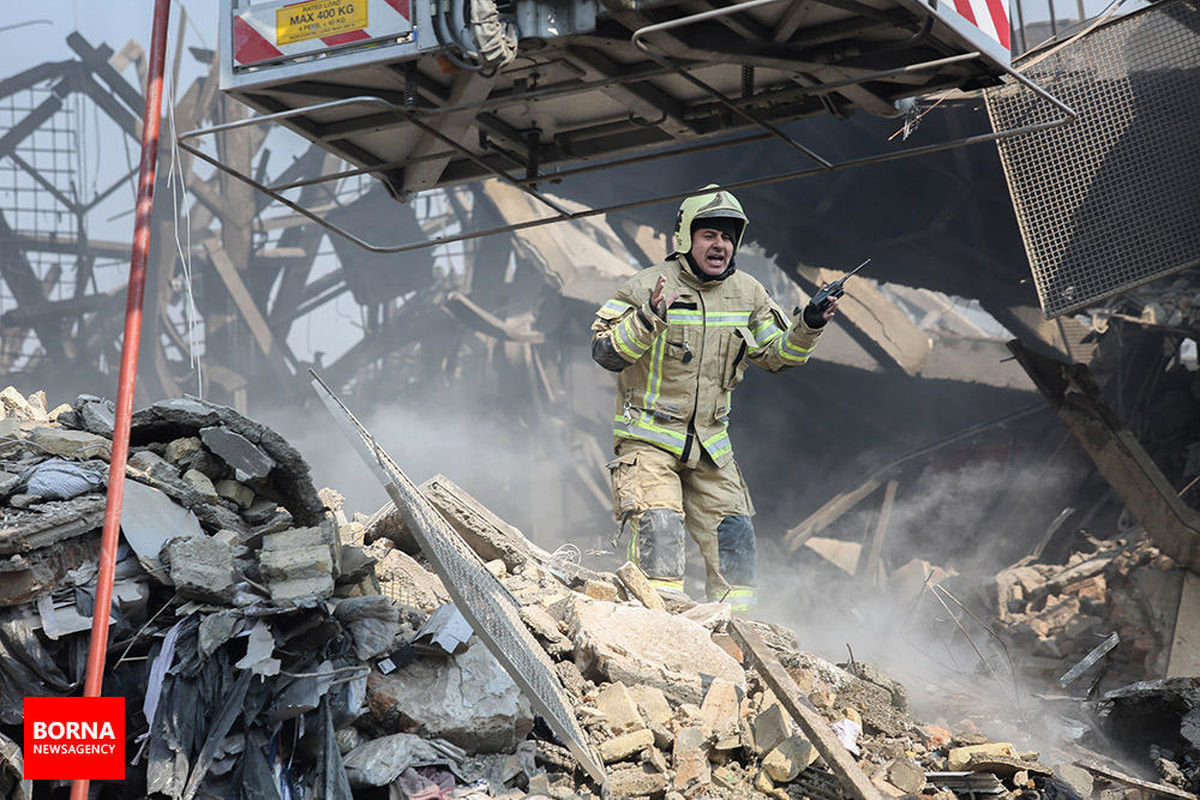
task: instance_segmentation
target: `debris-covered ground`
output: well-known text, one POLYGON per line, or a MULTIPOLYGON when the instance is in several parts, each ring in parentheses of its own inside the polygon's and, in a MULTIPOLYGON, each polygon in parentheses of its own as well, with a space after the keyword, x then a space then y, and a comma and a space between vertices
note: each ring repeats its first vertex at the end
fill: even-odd
MULTIPOLYGON (((1055 709, 1069 703, 1079 734, 1050 753, 1023 751, 1020 742, 992 741, 973 724, 937 725, 914 718, 905 688, 885 674, 888 664, 831 663, 807 651, 794 633, 776 625, 731 619, 728 606, 660 598, 630 565, 597 573, 544 552, 442 475, 423 483, 420 492, 511 597, 540 651, 529 655, 549 666, 607 776, 606 788, 593 782, 465 618, 391 503, 372 515, 347 513, 336 490, 315 490, 300 454, 273 431, 229 409, 188 398, 159 402, 134 416, 104 693, 126 697, 127 779, 92 785, 99 797, 404 798, 583 796, 842 798, 904 795, 1119 800, 1158 796, 1192 798, 1200 775, 1200 690, 1195 679, 1176 678, 1100 688, 1117 680, 1164 674, 1151 588, 1182 572, 1144 541, 1100 542, 1061 566, 1024 561, 996 575, 997 622, 1024 675, 1056 680, 1081 660, 1075 694, 1046 699, 1055 709), (1135 645, 1114 662, 1112 647, 1087 661, 1110 632, 1135 645)), ((58 797, 66 787, 20 784, 22 697, 79 694, 88 647, 113 421, 112 403, 86 396, 48 411, 41 392, 25 398, 10 387, 0 394, 0 490, 5 510, 0 539, 0 789, 7 798, 58 797)))

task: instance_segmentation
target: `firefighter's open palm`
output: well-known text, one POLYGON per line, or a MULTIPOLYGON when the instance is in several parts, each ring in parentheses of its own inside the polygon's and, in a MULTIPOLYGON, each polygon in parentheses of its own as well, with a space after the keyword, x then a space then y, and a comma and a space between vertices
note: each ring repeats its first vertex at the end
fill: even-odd
POLYGON ((655 314, 665 321, 667 318, 667 310, 680 296, 679 292, 672 293, 669 297, 664 300, 663 291, 666 281, 665 276, 660 276, 657 281, 654 289, 650 298, 650 305, 655 314))

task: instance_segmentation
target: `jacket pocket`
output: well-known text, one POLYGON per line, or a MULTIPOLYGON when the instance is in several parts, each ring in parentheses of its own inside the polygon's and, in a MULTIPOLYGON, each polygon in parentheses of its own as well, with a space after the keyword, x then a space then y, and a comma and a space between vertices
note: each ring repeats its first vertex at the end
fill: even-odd
POLYGON ((741 332, 727 334, 723 347, 724 361, 722 388, 729 390, 736 386, 743 378, 747 365, 746 356, 749 345, 741 332))
POLYGON ((692 360, 692 352, 690 338, 686 326, 676 325, 669 327, 665 333, 665 355, 682 361, 686 363, 692 360))
POLYGON ((620 456, 606 464, 606 468, 609 472, 613 506, 615 518, 619 521, 636 512, 638 499, 637 494, 636 468, 638 456, 634 453, 620 456))

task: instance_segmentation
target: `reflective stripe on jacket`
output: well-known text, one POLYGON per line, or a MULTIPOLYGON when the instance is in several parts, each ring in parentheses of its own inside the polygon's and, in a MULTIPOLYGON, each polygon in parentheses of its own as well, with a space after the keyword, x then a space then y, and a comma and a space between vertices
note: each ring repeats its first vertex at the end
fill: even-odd
POLYGON ((595 344, 608 345, 628 365, 619 371, 614 437, 647 441, 694 465, 702 447, 719 466, 732 459, 732 444, 727 434, 732 390, 739 383, 749 362, 773 372, 806 363, 821 330, 805 326, 801 315, 791 322, 755 278, 739 270, 721 281, 701 282, 691 273, 684 259, 679 258, 647 268, 630 279, 597 312, 592 328, 595 344), (665 322, 650 310, 648 302, 659 276, 666 276, 663 298, 679 292, 665 322), (688 445, 689 422, 694 440, 688 445))

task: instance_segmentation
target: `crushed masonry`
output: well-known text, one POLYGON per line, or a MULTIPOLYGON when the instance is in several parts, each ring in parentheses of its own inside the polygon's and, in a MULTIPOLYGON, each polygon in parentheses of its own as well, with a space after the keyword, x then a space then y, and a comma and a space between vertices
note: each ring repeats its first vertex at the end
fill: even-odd
MULTIPOLYGON (((1139 800, 1150 796, 1194 800, 1200 739, 1200 696, 1189 677, 1144 680, 1165 666, 1168 608, 1158 606, 1185 582, 1184 571, 1146 540, 1100 541, 1060 565, 1025 558, 994 576, 996 626, 1015 650, 1015 669, 1055 684, 1074 667, 1070 689, 1095 683, 1097 670, 1109 670, 1130 679, 1097 697, 1090 727, 1151 753, 1157 781, 1071 743, 1044 754, 985 737, 969 723, 918 722, 904 687, 868 663, 834 664, 803 650, 790 630, 730 616, 728 606, 658 596, 629 563, 610 573, 587 569, 544 551, 442 475, 419 490, 519 607, 519 619, 606 770, 604 787, 586 777, 573 753, 552 737, 517 683, 472 630, 391 504, 372 515, 348 513, 336 491, 313 489, 305 461, 275 432, 229 409, 190 399, 162 402, 136 414, 109 657, 110 677, 146 716, 131 716, 130 735, 144 737, 144 755, 130 767, 127 796, 271 796, 284 781, 295 798, 456 797, 648 797, 657 800, 755 797, 874 800, 880 797, 1139 800)), ((65 647, 86 647, 104 502, 102 480, 67 500, 29 491, 28 469, 56 457, 56 482, 111 455, 110 404, 87 396, 47 414, 44 397, 30 403, 11 387, 0 394, 11 428, 0 445, 0 486, 5 506, 0 538, 0 724, 19 726, 22 696, 72 694, 81 669, 65 647)), ((20 762, 18 738, 0 737, 0 773, 20 762)))

